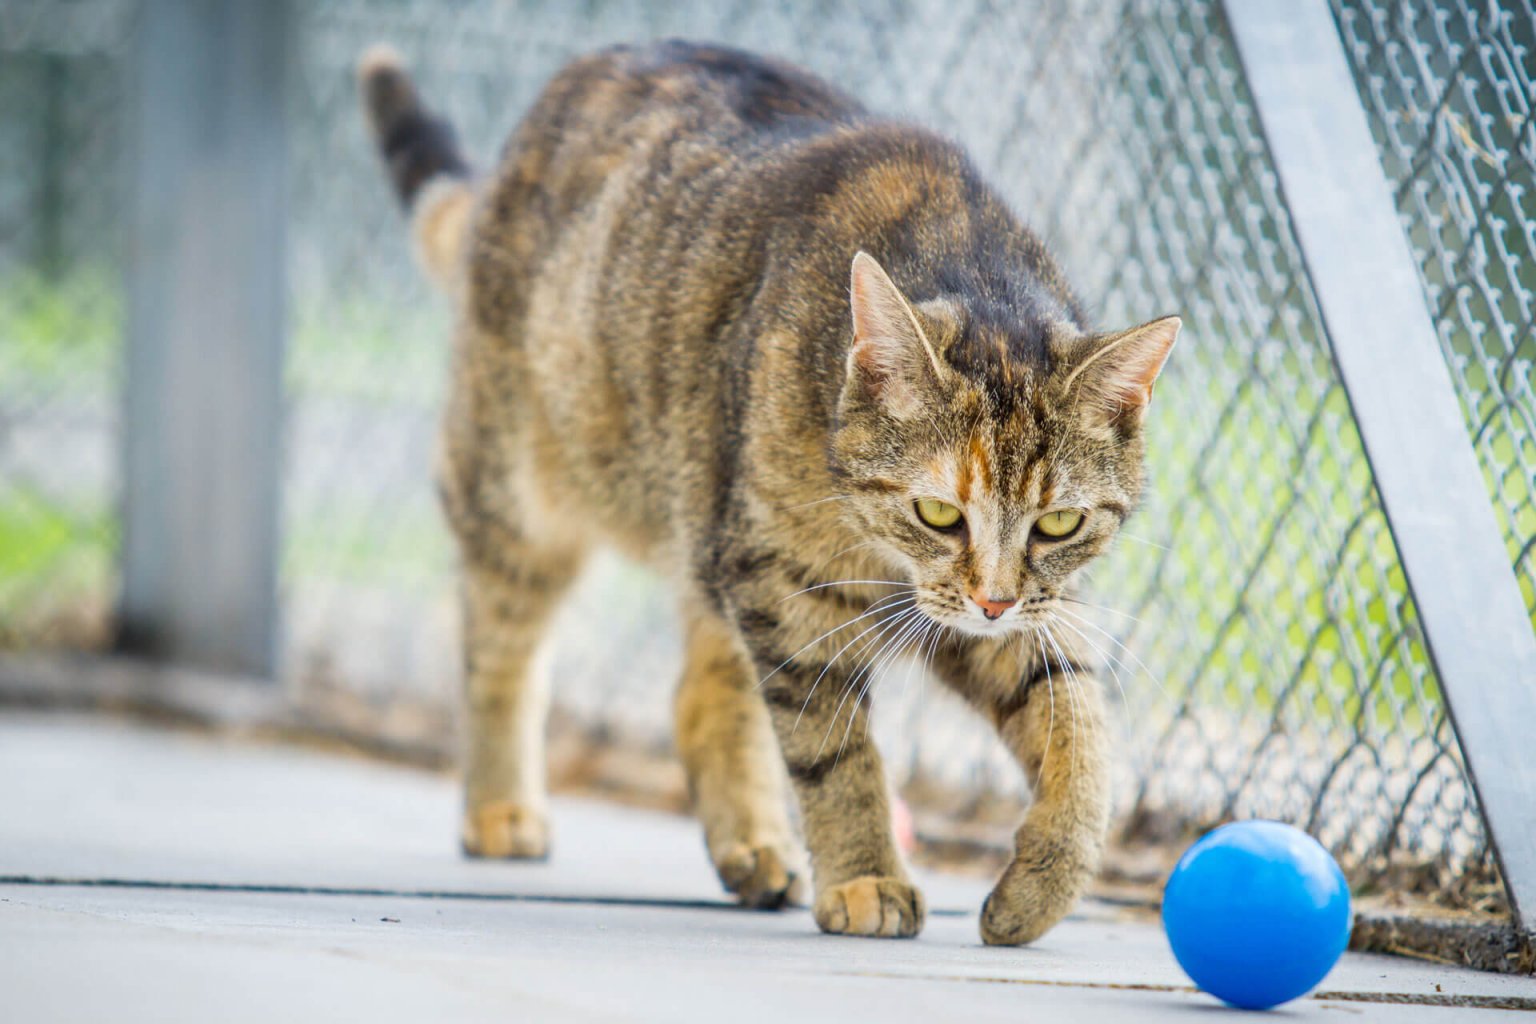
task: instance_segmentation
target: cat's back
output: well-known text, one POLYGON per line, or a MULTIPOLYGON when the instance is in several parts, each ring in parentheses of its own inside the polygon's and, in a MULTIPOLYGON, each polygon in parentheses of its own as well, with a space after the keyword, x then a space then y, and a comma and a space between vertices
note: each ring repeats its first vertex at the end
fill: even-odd
MULTIPOLYGON (((779 60, 717 45, 668 40, 649 44, 613 46, 571 61, 549 81, 514 131, 489 177, 473 231, 467 305, 474 322, 493 335, 516 334, 529 343, 556 327, 563 347, 587 348, 604 329, 597 316, 598 307, 656 298, 654 289, 642 298, 632 286, 640 279, 657 282, 666 267, 677 274, 685 263, 724 267, 740 261, 726 250, 741 231, 719 221, 748 219, 759 230, 768 217, 747 207, 770 192, 761 171, 806 142, 869 119, 858 101, 804 70, 779 60)), ((700 306, 712 301, 702 293, 730 288, 731 282, 700 270, 704 278, 688 291, 700 306)))
POLYGON ((791 137, 813 134, 861 116, 865 112, 857 101, 807 72, 778 60, 726 47, 673 40, 647 44, 613 46, 572 61, 551 79, 508 142, 501 170, 509 185, 540 185, 546 190, 567 191, 581 183, 582 165, 610 163, 628 154, 680 142, 728 147, 737 153, 791 137))
POLYGON ((746 165, 764 153, 865 117, 859 102, 807 72, 780 61, 723 46, 669 40, 641 45, 616 45, 572 61, 551 79, 508 141, 489 189, 483 233, 494 236, 494 248, 541 252, 606 198, 637 203, 668 198, 697 183, 703 174, 746 165))
POLYGON ((650 127, 666 126, 697 141, 708 138, 739 146, 813 133, 864 114, 858 101, 804 70, 775 59, 727 47, 673 39, 641 45, 616 45, 572 61, 550 81, 508 147, 515 155, 579 147, 580 142, 599 143, 601 147, 634 142, 650 127))

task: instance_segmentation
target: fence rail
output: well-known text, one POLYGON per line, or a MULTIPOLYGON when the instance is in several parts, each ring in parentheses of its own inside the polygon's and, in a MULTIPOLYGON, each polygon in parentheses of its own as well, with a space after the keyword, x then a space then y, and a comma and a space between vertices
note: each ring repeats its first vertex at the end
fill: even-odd
MULTIPOLYGON (((286 287, 285 361, 270 428, 232 430, 272 445, 239 457, 282 467, 277 484, 246 480, 278 504, 277 553, 243 578, 277 609, 272 664, 294 689, 337 688, 376 703, 451 704, 459 682, 452 549, 433 504, 430 468, 447 311, 423 289, 355 109, 350 63, 367 42, 394 42, 479 156, 490 156, 549 75, 575 53, 613 41, 688 34, 778 53, 831 77, 879 108, 953 133, 1049 243, 1107 327, 1178 310, 1188 328, 1150 415, 1152 491, 1119 548, 1092 572, 1090 598, 1104 609, 1078 624, 1110 661, 1129 752, 1119 785, 1126 841, 1173 839, 1232 816, 1275 816, 1305 825, 1338 853, 1357 885, 1418 889, 1454 903, 1485 903, 1499 876, 1467 765, 1475 770, 1520 913, 1531 913, 1531 777, 1509 748, 1508 726, 1532 719, 1536 423, 1531 384, 1536 198, 1530 106, 1535 19, 1529 2, 1405 6, 1364 0, 1298 3, 1315 41, 1305 56, 1334 55, 1327 86, 1254 49, 1267 5, 1238 0, 804 2, 556 3, 545 0, 336 0, 291 6, 280 67, 287 162, 278 225, 286 287), (1394 276, 1376 279, 1346 259, 1369 239, 1310 203, 1333 187, 1315 144, 1330 133, 1369 174, 1349 173, 1350 225, 1374 208, 1372 267, 1395 251, 1394 276)), ((1 179, 0 310, 0 641, 12 648, 100 643, 117 602, 119 393, 125 322, 121 246, 88 244, 122 230, 101 194, 124 176, 133 116, 121 89, 143 28, 174 6, 151 0, 54 5, 0 0, 0 109, 0 158, 21 164, 1 179)), ((560 621, 556 698, 569 718, 607 735, 658 746, 668 741, 666 692, 678 668, 675 625, 657 583, 635 568, 608 562, 583 586, 614 620, 597 646, 577 618, 560 621)), ((898 668, 880 686, 875 724, 898 782, 1021 796, 1021 780, 985 730, 919 676, 898 668)), ((281 302, 183 289, 177 301, 281 302)), ((243 352, 263 329, 244 324, 226 340, 243 352)), ((127 489, 156 484, 131 460, 127 489)))

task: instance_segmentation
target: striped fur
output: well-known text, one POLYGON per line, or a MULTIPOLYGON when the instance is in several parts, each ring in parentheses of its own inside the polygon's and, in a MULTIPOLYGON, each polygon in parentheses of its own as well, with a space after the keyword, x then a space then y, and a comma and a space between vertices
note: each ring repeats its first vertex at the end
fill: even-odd
POLYGON ((674 581, 688 626, 687 663, 677 697, 677 741, 722 882, 753 907, 796 901, 808 879, 783 796, 792 787, 809 849, 815 920, 824 931, 887 936, 915 935, 925 913, 892 839, 885 778, 867 726, 875 661, 915 653, 997 726, 1035 788, 1036 799, 981 923, 987 942, 1029 942, 1068 911, 1095 869, 1109 814, 1099 691, 1064 602, 1073 574, 1107 546, 1142 492, 1141 412, 1179 326, 1172 317, 1115 335, 1096 334, 1043 245, 1009 212, 955 144, 917 127, 872 116, 849 96, 791 66, 718 47, 672 42, 606 50, 574 62, 551 81, 486 177, 470 186, 395 62, 373 62, 362 77, 389 168, 407 201, 435 174, 452 180, 426 229, 438 275, 451 283, 461 309, 440 482, 466 566, 469 750, 464 847, 485 856, 542 856, 547 849, 537 724, 545 706, 537 650, 547 618, 594 544, 613 545, 674 581), (944 532, 925 526, 913 510, 919 497, 957 504, 964 518, 944 532), (1054 542, 1032 526, 1046 510, 1082 509, 1078 533, 1054 542))

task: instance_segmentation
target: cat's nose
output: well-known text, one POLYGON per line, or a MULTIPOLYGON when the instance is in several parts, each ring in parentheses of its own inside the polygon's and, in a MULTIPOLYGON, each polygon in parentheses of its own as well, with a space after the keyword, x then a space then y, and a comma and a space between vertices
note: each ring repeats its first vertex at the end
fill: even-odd
POLYGON ((1017 598, 999 599, 982 596, 980 591, 971 592, 971 598, 982 610, 987 619, 994 620, 998 618, 1011 607, 1017 603, 1017 598))

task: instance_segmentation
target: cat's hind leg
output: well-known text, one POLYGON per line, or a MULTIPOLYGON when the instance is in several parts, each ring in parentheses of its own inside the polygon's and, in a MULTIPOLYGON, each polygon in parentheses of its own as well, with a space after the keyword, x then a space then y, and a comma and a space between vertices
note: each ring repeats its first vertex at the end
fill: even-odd
POLYGON ((466 737, 464 812, 461 837, 463 849, 470 856, 496 858, 544 858, 548 852, 545 732, 549 693, 545 636, 550 616, 578 571, 580 560, 574 552, 542 550, 523 542, 501 545, 495 559, 477 558, 467 549, 464 573, 466 737))
POLYGON ((688 617, 685 662, 675 701, 676 742, 686 770, 695 810, 704 828, 707 848, 724 886, 745 905, 762 908, 804 903, 808 875, 800 845, 789 822, 787 781, 767 711, 756 689, 752 665, 727 625, 708 611, 693 610, 688 617))

